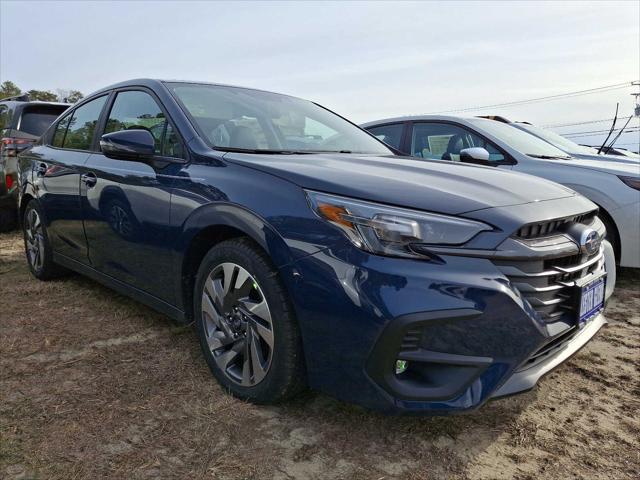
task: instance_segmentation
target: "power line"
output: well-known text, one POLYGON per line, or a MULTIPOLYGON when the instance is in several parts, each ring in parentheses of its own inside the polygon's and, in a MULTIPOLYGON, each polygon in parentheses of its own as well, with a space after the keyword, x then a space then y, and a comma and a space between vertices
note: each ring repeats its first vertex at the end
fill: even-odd
MULTIPOLYGON (((601 135, 609 132, 609 130, 601 130, 597 131, 583 132, 578 132, 570 134, 564 134, 565 137, 570 138, 601 135)), ((634 132, 640 132, 640 127, 632 127, 620 132, 622 134, 634 132)), ((621 129, 617 129, 613 131, 620 130, 621 129)))
MULTIPOLYGON (((572 123, 550 124, 542 125, 543 128, 558 128, 572 126, 576 126, 592 124, 597 123, 603 123, 612 122, 614 118, 607 118, 609 119, 592 120, 572 123)), ((623 115, 626 117, 627 115, 623 115)))
POLYGON ((583 90, 576 91, 536 98, 502 103, 496 104, 464 108, 437 112, 431 112, 431 114, 450 113, 464 112, 492 108, 500 108, 555 100, 590 94, 600 93, 631 87, 633 81, 626 82, 583 90))

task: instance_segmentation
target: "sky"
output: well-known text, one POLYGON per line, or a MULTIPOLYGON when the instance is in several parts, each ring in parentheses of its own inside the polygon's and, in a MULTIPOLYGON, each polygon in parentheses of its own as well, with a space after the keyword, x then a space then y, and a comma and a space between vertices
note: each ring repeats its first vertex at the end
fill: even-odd
MULTIPOLYGON (((0 81, 11 80, 23 89, 77 89, 87 93, 120 80, 143 77, 198 80, 254 87, 289 94, 316 101, 358 123, 393 116, 421 114, 523 100, 640 80, 640 2, 366 2, 139 2, 23 2, 0 0, 0 81)), ((640 87, 630 87, 534 104, 475 110, 464 115, 497 114, 543 126, 611 119, 619 101, 621 116, 633 113, 633 93, 640 87)), ((551 128, 565 135, 609 129, 608 122, 551 128)), ((617 143, 638 149, 640 131, 624 134, 617 143)), ((603 140, 602 134, 572 138, 579 143, 595 144, 603 140)), ((629 126, 639 126, 640 119, 634 117, 629 126)))

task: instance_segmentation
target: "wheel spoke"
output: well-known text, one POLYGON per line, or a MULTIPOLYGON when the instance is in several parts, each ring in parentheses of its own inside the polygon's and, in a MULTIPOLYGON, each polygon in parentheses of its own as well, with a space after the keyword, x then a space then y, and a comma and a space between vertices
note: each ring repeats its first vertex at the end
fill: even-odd
POLYGON ((205 287, 209 295, 213 301, 215 306, 221 314, 223 312, 224 304, 224 293, 221 281, 220 279, 214 279, 208 278, 205 284, 205 287))
POLYGON ((231 349, 218 356, 215 356, 216 361, 222 370, 225 371, 229 368, 233 361, 238 357, 239 353, 233 349, 231 349))
POLYGON ((271 317, 267 303, 264 299, 258 302, 253 302, 247 298, 239 300, 243 306, 248 310, 251 315, 259 318, 266 322, 271 323, 271 317))
POLYGON ((259 344, 259 339, 257 335, 253 334, 251 336, 250 348, 251 352, 251 361, 253 369, 253 383, 259 383, 265 376, 267 372, 264 366, 263 367, 264 361, 263 356, 261 348, 259 344))
POLYGON ((270 329, 271 325, 268 327, 257 321, 253 321, 253 327, 256 333, 266 342, 270 349, 273 349, 273 343, 274 339, 272 330, 270 329))
POLYGON ((251 366, 250 343, 250 331, 248 331, 244 346, 243 353, 244 360, 243 364, 242 375, 242 384, 246 386, 251 385, 251 366))
POLYGON ((225 263, 221 266, 223 267, 224 281, 224 296, 226 297, 232 289, 231 290, 231 286, 233 281, 233 276, 235 271, 238 267, 236 265, 229 263, 225 263))

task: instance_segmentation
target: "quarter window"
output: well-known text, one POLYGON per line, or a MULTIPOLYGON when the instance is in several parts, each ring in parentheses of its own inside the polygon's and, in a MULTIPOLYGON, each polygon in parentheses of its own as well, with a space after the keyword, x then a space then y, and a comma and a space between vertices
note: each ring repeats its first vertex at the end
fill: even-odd
POLYGON ((400 146, 402 137, 403 127, 405 125, 401 124, 393 124, 374 127, 368 129, 369 132, 385 143, 397 149, 400 149, 400 146))
POLYGON ((459 161, 461 150, 474 147, 483 147, 490 153, 489 161, 494 162, 504 161, 505 157, 495 146, 481 137, 457 125, 441 123, 415 123, 412 130, 411 152, 412 156, 430 159, 459 161))
POLYGON ((81 106, 74 111, 66 128, 66 134, 63 139, 58 139, 58 128, 62 128, 66 120, 59 123, 54 134, 54 147, 56 142, 63 142, 62 147, 66 149, 86 150, 90 150, 92 145, 96 126, 107 97, 108 96, 104 95, 81 106))
POLYGON ((182 145, 177 134, 156 102, 148 93, 140 91, 125 91, 117 94, 107 121, 105 133, 134 129, 141 129, 149 131, 153 135, 155 142, 155 154, 171 157, 183 157, 182 145))

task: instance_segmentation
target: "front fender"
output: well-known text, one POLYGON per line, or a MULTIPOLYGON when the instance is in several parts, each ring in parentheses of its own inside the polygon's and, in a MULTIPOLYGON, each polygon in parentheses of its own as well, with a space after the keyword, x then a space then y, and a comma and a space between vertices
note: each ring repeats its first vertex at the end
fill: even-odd
POLYGON ((217 202, 201 206, 192 212, 182 225, 182 230, 179 236, 178 251, 185 253, 198 233, 207 228, 224 227, 229 227, 242 232, 262 247, 270 257, 277 268, 290 263, 294 260, 291 250, 285 241, 274 228, 269 225, 267 221, 256 214, 239 205, 227 202, 217 202))

